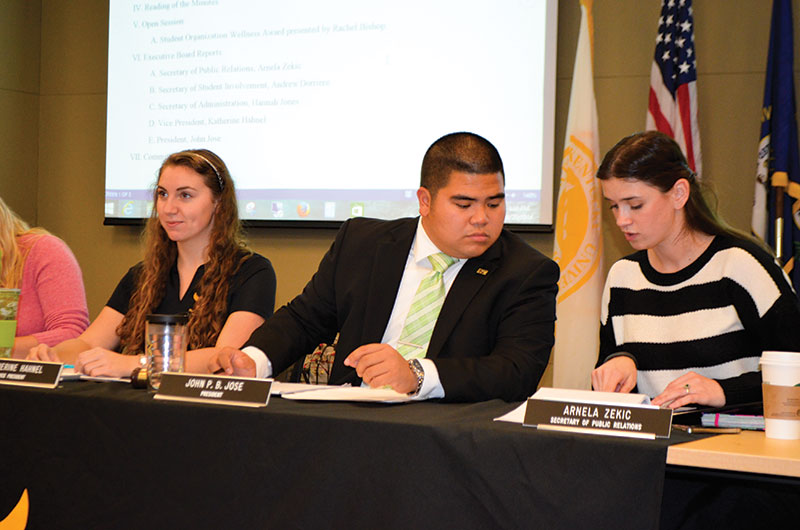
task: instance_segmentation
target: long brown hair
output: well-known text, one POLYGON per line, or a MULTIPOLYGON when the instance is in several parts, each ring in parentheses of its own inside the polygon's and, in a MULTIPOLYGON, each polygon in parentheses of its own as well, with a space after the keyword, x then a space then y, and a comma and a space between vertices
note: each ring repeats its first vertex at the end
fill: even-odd
POLYGON ((597 179, 604 180, 615 178, 638 180, 650 185, 665 193, 669 191, 680 178, 686 179, 690 186, 689 197, 684 207, 685 222, 688 229, 714 236, 719 235, 727 235, 757 243, 749 234, 732 228, 720 218, 716 211, 716 197, 711 189, 706 183, 699 180, 696 174, 690 168, 678 144, 667 135, 657 131, 648 131, 634 134, 624 138, 607 152, 597 172, 597 179))
POLYGON ((0 288, 19 288, 22 279, 24 264, 28 253, 33 245, 29 243, 23 246, 19 245, 18 237, 29 235, 41 236, 49 233, 45 229, 39 228, 32 228, 9 208, 0 197, 0 288))
MULTIPOLYGON (((216 204, 210 236, 204 273, 196 291, 195 302, 188 321, 188 348, 193 349, 214 345, 226 320, 227 297, 230 279, 252 252, 246 245, 242 231, 233 181, 224 162, 213 152, 203 149, 176 152, 165 159, 159 170, 159 180, 165 168, 173 166, 183 166, 191 169, 202 177, 206 186, 212 191, 216 204)), ((143 350, 146 316, 154 311, 163 299, 169 272, 177 258, 177 244, 169 239, 159 221, 156 206, 157 198, 157 186, 153 196, 154 206, 144 230, 145 257, 136 281, 136 288, 130 301, 129 309, 117 330, 123 353, 137 353, 143 350)))

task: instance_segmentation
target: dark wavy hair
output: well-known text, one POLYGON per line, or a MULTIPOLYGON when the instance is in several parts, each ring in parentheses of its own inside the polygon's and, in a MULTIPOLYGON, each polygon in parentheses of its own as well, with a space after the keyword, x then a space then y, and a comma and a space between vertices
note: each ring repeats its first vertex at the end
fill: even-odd
POLYGON ((749 235, 731 227, 720 218, 716 211, 717 202, 715 194, 707 184, 699 180, 695 172, 691 170, 678 144, 667 135, 657 131, 648 131, 633 134, 621 140, 607 152, 597 172, 597 178, 601 180, 617 178, 642 181, 664 192, 668 192, 679 179, 686 179, 690 187, 689 197, 684 207, 686 226, 690 230, 712 235, 728 235, 753 241, 749 235))
MULTIPOLYGON (((199 149, 178 152, 166 157, 159 170, 159 180, 165 168, 175 166, 187 167, 200 175, 208 188, 212 191, 216 204, 210 236, 204 273, 196 291, 195 302, 188 321, 188 349, 214 346, 225 321, 228 289, 230 279, 252 252, 246 245, 241 225, 233 181, 225 164, 218 156, 209 150, 199 149)), ((143 350, 146 316, 154 311, 163 299, 169 272, 177 258, 177 244, 169 239, 159 220, 156 206, 157 198, 157 184, 153 192, 154 207, 144 230, 145 256, 127 312, 116 331, 120 339, 123 353, 135 354, 143 350)))

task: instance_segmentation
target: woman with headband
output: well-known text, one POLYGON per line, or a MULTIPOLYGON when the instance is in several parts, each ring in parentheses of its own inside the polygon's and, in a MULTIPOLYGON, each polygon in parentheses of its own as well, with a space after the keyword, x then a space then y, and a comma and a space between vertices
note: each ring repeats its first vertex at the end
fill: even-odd
POLYGON ((660 132, 645 132, 624 138, 607 153, 597 173, 605 198, 628 242, 637 252, 616 262, 609 271, 602 299, 599 365, 591 375, 594 390, 628 392, 637 387, 639 392, 652 396, 654 404, 674 408, 694 403, 714 407, 761 401, 761 377, 757 367, 762 350, 800 351, 800 306, 791 285, 771 255, 751 238, 725 225, 711 209, 696 174, 689 167, 677 143, 660 132))
MULTIPOLYGON (((145 258, 125 275, 98 316, 78 338, 63 342, 52 348, 41 345, 30 350, 29 359, 61 361, 74 364, 76 370, 90 375, 127 376, 142 363, 146 316, 151 313, 166 314, 189 313, 187 329, 189 350, 221 346, 241 347, 253 331, 272 314, 274 307, 276 280, 270 261, 247 248, 242 234, 233 182, 223 161, 210 151, 201 149, 183 151, 170 155, 161 166, 154 194, 154 208, 144 230, 145 258)), ((206 372, 205 351, 190 351, 187 355, 187 371, 206 372)))

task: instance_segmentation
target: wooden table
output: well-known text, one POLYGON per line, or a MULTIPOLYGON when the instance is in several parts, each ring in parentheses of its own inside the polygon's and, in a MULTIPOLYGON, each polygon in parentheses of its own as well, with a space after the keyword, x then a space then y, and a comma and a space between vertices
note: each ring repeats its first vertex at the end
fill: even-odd
POLYGON ((722 528, 729 530, 751 530, 755 528, 797 528, 796 524, 787 526, 787 521, 800 521, 800 440, 779 440, 766 438, 765 433, 758 431, 744 431, 739 434, 719 435, 669 446, 667 452, 667 462, 661 512, 660 530, 676 530, 722 528))
POLYGON ((744 431, 739 434, 726 434, 670 446, 667 455, 667 465, 674 465, 762 474, 800 478, 800 440, 783 440, 766 438, 765 433, 760 431, 744 431))

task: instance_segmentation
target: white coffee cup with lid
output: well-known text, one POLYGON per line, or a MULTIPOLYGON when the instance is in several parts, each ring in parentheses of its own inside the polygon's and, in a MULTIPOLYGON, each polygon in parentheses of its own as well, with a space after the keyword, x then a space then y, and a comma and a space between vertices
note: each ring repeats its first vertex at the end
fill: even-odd
POLYGON ((766 437, 780 439, 800 439, 800 352, 764 351, 760 361, 762 376, 762 383, 766 437))

